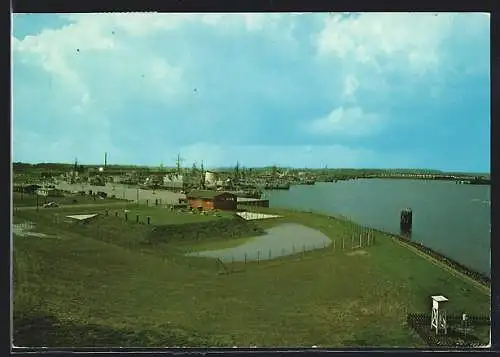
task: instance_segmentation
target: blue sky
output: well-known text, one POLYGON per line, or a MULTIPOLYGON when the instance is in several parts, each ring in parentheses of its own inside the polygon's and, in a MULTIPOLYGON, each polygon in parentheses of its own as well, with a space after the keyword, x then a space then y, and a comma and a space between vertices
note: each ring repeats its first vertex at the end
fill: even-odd
POLYGON ((316 13, 232 14, 17 14, 13 21, 13 160, 27 162, 73 162, 75 158, 86 164, 100 164, 106 151, 111 164, 172 165, 178 152, 187 166, 203 161, 209 167, 239 164, 247 167, 270 165, 305 167, 394 168, 427 168, 456 171, 490 172, 490 64, 489 15, 480 13, 385 13, 338 14, 316 13))

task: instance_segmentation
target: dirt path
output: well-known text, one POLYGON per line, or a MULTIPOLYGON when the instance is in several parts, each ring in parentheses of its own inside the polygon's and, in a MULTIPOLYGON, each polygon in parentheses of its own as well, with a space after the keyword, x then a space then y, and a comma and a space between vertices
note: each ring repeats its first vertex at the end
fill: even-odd
MULTIPOLYGON (((109 202, 111 203, 95 204, 81 204, 61 205, 56 208, 44 208, 41 206, 39 206, 39 209, 48 210, 52 210, 56 211, 59 208, 103 208, 113 206, 111 207, 118 206, 123 206, 128 205, 131 203, 129 202, 109 202)), ((22 207, 16 207, 17 212, 18 211, 22 211, 35 210, 38 208, 35 206, 24 206, 22 207)))

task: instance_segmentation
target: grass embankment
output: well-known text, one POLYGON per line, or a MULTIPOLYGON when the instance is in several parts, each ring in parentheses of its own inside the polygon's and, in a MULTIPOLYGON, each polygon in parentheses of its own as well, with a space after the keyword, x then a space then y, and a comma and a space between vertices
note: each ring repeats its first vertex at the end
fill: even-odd
MULTIPOLYGON (((46 203, 51 202, 55 202, 61 205, 88 204, 102 204, 120 202, 127 202, 124 200, 114 198, 110 198, 102 199, 98 197, 94 197, 86 195, 68 194, 69 195, 62 196, 38 197, 38 205, 41 206, 46 203)), ((19 207, 31 207, 37 205, 37 199, 36 195, 27 194, 25 193, 13 192, 12 197, 13 205, 19 207)))
MULTIPOLYGON (((14 237, 14 290, 15 344, 19 346, 43 345, 48 346, 266 346, 420 346, 424 343, 405 325, 407 312, 427 312, 430 308, 430 295, 445 294, 450 300, 447 311, 472 314, 489 314, 490 298, 480 290, 410 251, 382 233, 376 233, 375 244, 354 254, 331 248, 296 255, 276 260, 238 266, 237 273, 221 276, 213 260, 181 256, 190 242, 180 239, 171 239, 167 243, 149 239, 152 227, 145 224, 126 223, 121 217, 100 217, 99 224, 77 226, 61 223, 54 225, 48 212, 18 212, 19 217, 37 222, 41 230, 58 233, 59 239, 14 237)), ((286 215, 283 219, 254 223, 263 228, 285 221, 294 221, 319 229, 335 240, 349 238, 355 228, 351 223, 314 214, 258 209, 286 215)), ((223 245, 231 239, 213 236, 206 239, 223 245)))

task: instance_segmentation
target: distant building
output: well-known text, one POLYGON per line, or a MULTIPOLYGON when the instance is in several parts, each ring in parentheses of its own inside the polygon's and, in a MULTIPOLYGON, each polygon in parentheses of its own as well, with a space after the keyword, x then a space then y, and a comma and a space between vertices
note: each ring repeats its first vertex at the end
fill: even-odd
POLYGON ((237 204, 249 206, 256 206, 269 208, 269 200, 265 199, 259 199, 243 197, 237 197, 237 204))
POLYGON ((205 186, 208 187, 216 187, 217 185, 217 178, 215 173, 214 172, 206 171, 205 174, 205 186))
POLYGON ((163 177, 163 185, 165 189, 173 191, 181 191, 185 189, 188 185, 189 183, 187 179, 183 175, 179 174, 168 174, 163 177))
POLYGON ((189 207, 194 209, 211 210, 215 209, 226 210, 237 210, 237 196, 234 194, 226 192, 210 191, 205 190, 203 191, 192 191, 186 195, 189 207))
POLYGON ((229 189, 233 187, 233 183, 232 179, 228 178, 224 179, 220 179, 216 181, 216 187, 224 189, 229 189))
POLYGON ((36 190, 36 194, 40 196, 50 197, 51 196, 57 196, 58 191, 57 193, 56 189, 52 188, 39 188, 36 190))

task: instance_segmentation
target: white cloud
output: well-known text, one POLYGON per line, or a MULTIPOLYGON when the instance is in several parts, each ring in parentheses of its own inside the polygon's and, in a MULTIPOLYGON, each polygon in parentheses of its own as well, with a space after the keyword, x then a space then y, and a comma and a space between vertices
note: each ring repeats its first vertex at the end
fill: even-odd
POLYGON ((367 64, 379 70, 384 66, 382 59, 391 57, 391 67, 396 66, 420 72, 432 70, 440 64, 440 46, 443 40, 449 35, 454 15, 446 13, 436 16, 430 13, 364 13, 356 16, 345 17, 341 15, 334 15, 325 19, 324 29, 318 35, 316 43, 318 54, 322 56, 332 56, 351 61, 355 64, 367 64))
POLYGON ((113 14, 78 14, 62 15, 72 23, 57 29, 45 29, 38 34, 27 36, 21 39, 12 38, 14 60, 36 66, 56 78, 67 91, 73 93, 73 101, 79 102, 79 98, 85 96, 107 102, 117 102, 125 100, 125 92, 138 96, 142 95, 165 102, 178 103, 181 96, 191 95, 192 86, 188 84, 184 75, 184 65, 191 65, 200 59, 190 59, 189 47, 183 47, 181 53, 175 52, 180 48, 153 36, 166 32, 179 31, 186 25, 207 26, 217 31, 233 35, 241 31, 253 33, 260 33, 269 38, 278 37, 289 41, 289 45, 295 45, 290 35, 290 24, 283 20, 282 14, 169 14, 153 13, 113 14), (178 58, 177 64, 172 64, 171 58, 178 58))
POLYGON ((352 75, 349 75, 345 77, 344 81, 344 85, 343 94, 344 98, 348 99, 353 97, 359 85, 359 83, 356 77, 352 75))
POLYGON ((310 127, 308 128, 311 133, 322 135, 330 135, 334 134, 343 136, 344 137, 362 137, 374 134, 380 130, 381 120, 379 115, 372 113, 365 113, 361 108, 357 107, 348 108, 340 107, 331 111, 327 116, 316 119, 307 125, 310 127))

